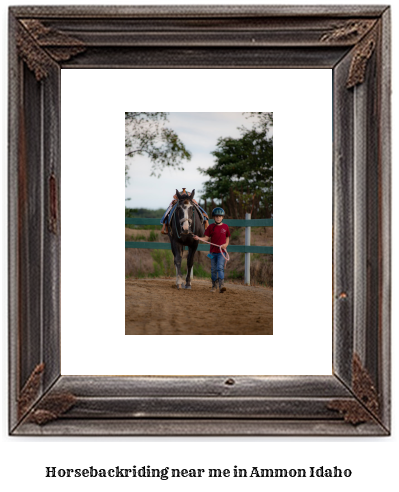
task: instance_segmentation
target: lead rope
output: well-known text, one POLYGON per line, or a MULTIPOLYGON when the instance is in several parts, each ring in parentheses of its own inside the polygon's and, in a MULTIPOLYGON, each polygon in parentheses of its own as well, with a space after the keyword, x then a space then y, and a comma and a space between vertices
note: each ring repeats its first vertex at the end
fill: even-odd
POLYGON ((213 243, 211 243, 200 238, 199 237, 199 241, 201 241, 208 244, 213 245, 217 247, 219 247, 220 251, 222 255, 225 259, 225 263, 224 267, 226 267, 227 261, 231 260, 230 259, 229 255, 227 251, 228 250, 223 250, 221 246, 213 243))

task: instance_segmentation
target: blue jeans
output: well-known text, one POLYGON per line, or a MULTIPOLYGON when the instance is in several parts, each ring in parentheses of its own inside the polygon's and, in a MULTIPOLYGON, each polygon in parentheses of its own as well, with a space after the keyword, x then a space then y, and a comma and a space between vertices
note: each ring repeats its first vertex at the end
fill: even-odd
POLYGON ((220 280, 224 279, 224 271, 225 259, 222 253, 212 253, 213 257, 211 259, 211 275, 212 281, 216 281, 218 277, 220 280))

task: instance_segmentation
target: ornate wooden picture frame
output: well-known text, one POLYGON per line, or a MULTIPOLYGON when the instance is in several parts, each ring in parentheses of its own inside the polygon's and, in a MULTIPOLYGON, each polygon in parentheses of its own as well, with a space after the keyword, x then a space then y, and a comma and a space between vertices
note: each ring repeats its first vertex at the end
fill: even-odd
POLYGON ((104 7, 11 7, 9 11, 9 421, 11 435, 341 435, 349 436, 384 435, 390 434, 390 192, 390 8, 386 6, 299 6, 104 7), (109 68, 155 68, 331 68, 334 82, 334 125, 333 166, 334 170, 333 335, 332 372, 330 376, 209 376, 205 377, 69 376, 60 375, 60 260, 61 250, 60 69, 109 68))

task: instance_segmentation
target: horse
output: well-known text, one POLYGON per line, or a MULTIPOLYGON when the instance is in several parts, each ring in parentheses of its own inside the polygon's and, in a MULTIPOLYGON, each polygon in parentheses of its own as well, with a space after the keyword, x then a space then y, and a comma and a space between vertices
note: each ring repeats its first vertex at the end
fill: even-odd
POLYGON ((199 241, 193 239, 193 234, 203 238, 205 231, 202 218, 192 201, 194 197, 195 190, 191 191, 191 195, 185 194, 180 194, 176 189, 176 194, 178 202, 174 211, 169 220, 168 234, 170 241, 176 269, 176 285, 179 290, 183 283, 183 278, 181 272, 181 263, 184 247, 187 246, 189 250, 187 262, 187 273, 186 282, 183 288, 187 289, 191 289, 191 271, 193 267, 194 257, 196 251, 198 247, 199 241))

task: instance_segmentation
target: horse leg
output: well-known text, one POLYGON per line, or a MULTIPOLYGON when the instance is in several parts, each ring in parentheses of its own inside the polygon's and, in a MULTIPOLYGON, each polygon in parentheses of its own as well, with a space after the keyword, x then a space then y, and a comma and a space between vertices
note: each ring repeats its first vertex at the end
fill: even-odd
POLYGON ((187 261, 187 273, 185 289, 191 289, 191 273, 193 266, 194 260, 194 256, 197 248, 195 248, 189 247, 189 251, 187 261))
POLYGON ((176 245, 176 247, 174 253, 174 262, 176 269, 176 285, 178 289, 180 289, 182 284, 183 284, 183 280, 181 272, 181 264, 183 249, 180 245, 176 245))

